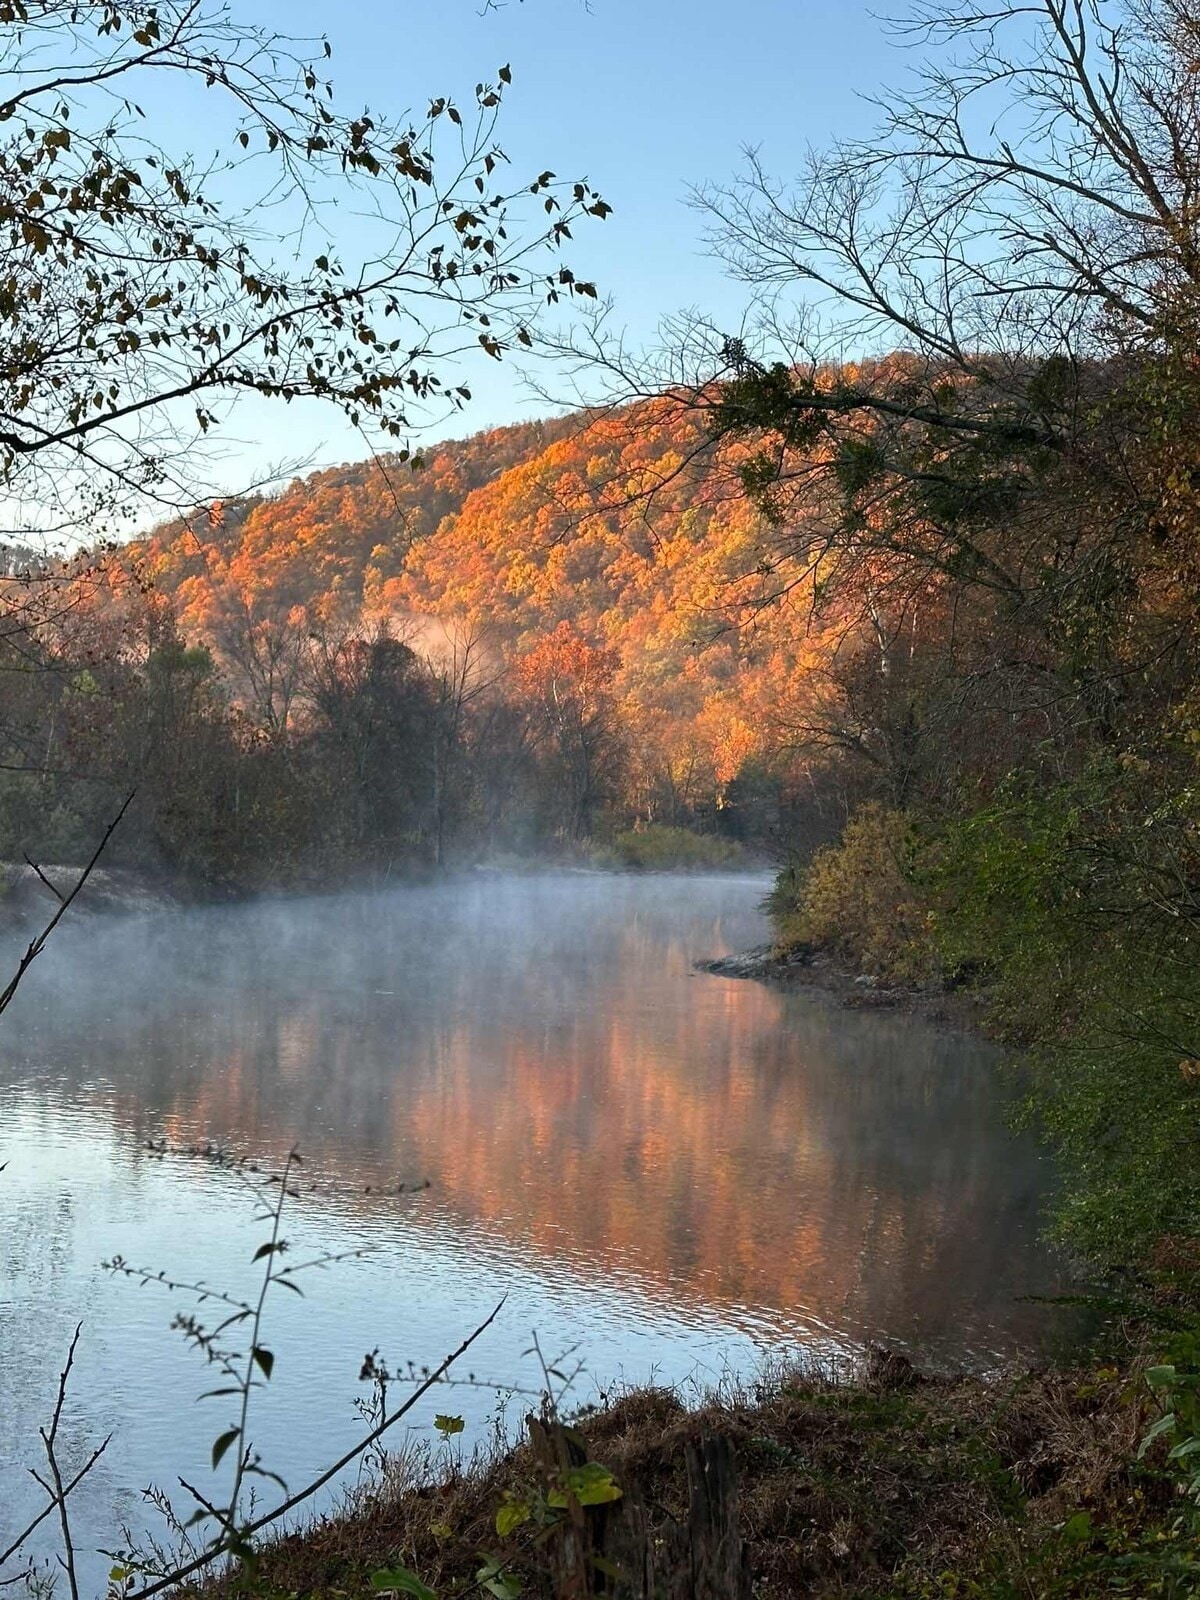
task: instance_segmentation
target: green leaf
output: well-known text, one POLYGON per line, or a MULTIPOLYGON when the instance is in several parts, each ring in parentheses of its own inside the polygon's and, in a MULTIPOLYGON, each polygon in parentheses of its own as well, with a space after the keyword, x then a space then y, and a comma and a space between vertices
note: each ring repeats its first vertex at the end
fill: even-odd
POLYGON ((270 1380, 275 1360, 274 1354, 265 1348, 256 1346, 252 1351, 253 1359, 263 1373, 265 1379, 270 1380))
POLYGON ((504 1560, 492 1557, 486 1560, 477 1573, 477 1583, 484 1592, 495 1597, 495 1600, 514 1600, 522 1593, 522 1584, 516 1576, 504 1571, 504 1560))
POLYGON ((408 1569, 402 1566, 396 1566, 372 1571, 370 1582, 373 1590, 377 1592, 393 1592, 412 1596, 416 1600, 437 1600, 435 1593, 408 1569))
POLYGON ((580 1506, 594 1506, 613 1502, 621 1498, 622 1492, 609 1470, 598 1463, 590 1462, 578 1467, 570 1469, 561 1476, 561 1488, 552 1489, 547 1498, 547 1503, 554 1508, 565 1508, 572 1497, 580 1506))
POLYGON ((221 1460, 231 1446, 240 1436, 240 1428, 235 1427, 220 1435, 215 1441, 212 1447, 212 1465, 213 1471, 217 1468, 221 1460))
POLYGON ((1063 1536, 1069 1543, 1082 1543, 1091 1537, 1092 1527, 1092 1519, 1090 1514, 1084 1510, 1071 1516, 1064 1525, 1062 1531, 1063 1536))
POLYGON ((507 1537, 531 1518, 532 1510, 528 1502, 521 1500, 508 1500, 498 1508, 495 1519, 496 1531, 500 1537, 507 1537))
POLYGON ((1138 1460, 1142 1459, 1153 1442, 1164 1434, 1173 1431, 1176 1425, 1176 1416, 1174 1412, 1169 1412, 1158 1420, 1149 1430, 1143 1438, 1138 1449, 1138 1460))
POLYGON ((1177 1373, 1175 1365, 1160 1365, 1147 1369, 1145 1376, 1146 1380, 1151 1388, 1161 1388, 1169 1386, 1176 1380, 1177 1373))
POLYGON ((434 1426, 444 1439, 448 1439, 452 1436, 462 1433, 465 1428, 465 1420, 459 1416, 440 1414, 434 1418, 434 1426))

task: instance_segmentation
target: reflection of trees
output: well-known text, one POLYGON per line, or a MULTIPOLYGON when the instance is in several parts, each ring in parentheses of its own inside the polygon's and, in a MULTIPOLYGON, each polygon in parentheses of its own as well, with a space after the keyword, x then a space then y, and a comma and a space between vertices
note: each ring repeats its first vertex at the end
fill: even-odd
MULTIPOLYGON (((713 881, 483 880, 455 888, 191 914, 107 930, 103 968, 66 940, 19 1005, 12 1051, 65 1076, 74 1095, 100 1080, 114 1121, 138 1135, 168 1127, 178 1136, 213 1135, 272 1152, 297 1139, 320 1167, 342 1178, 345 1203, 379 1178, 434 1176, 441 1215, 484 1224, 517 1248, 579 1268, 631 1271, 669 1297, 721 1305, 798 1308, 847 1331, 949 1333, 960 1316, 1015 1327, 1014 1294, 1047 1286, 1048 1267, 1033 1245, 1042 1179, 1029 1148, 1008 1139, 982 1048, 894 1017, 845 1013, 748 984, 688 976, 691 958, 721 946, 720 916, 751 895, 713 881)), ((733 918, 732 941, 754 936, 753 923, 733 918)))

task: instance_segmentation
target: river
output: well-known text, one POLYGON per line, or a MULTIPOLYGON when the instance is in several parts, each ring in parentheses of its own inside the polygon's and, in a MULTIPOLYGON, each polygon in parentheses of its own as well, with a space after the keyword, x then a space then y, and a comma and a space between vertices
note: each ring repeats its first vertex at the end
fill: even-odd
MULTIPOLYGON (((0 1024, 0 1217, 0 1416, 0 1538, 43 1501, 29 1474, 75 1324, 83 1325, 62 1436, 72 1462, 111 1431, 112 1444, 75 1499, 77 1541, 87 1553, 161 1525, 140 1491, 155 1482, 186 1505, 178 1475, 210 1490, 209 1444, 230 1420, 228 1400, 194 1401, 213 1377, 169 1324, 186 1295, 112 1276, 99 1263, 115 1255, 173 1277, 248 1290, 262 1230, 243 1180, 209 1161, 149 1149, 217 1142, 271 1166, 296 1144, 305 1161, 284 1231, 297 1253, 370 1251, 309 1276, 304 1300, 277 1291, 265 1328, 277 1364, 251 1422, 256 1447, 294 1486, 354 1437, 362 1355, 377 1348, 392 1366, 434 1364, 503 1299, 501 1314, 464 1363, 477 1385, 441 1391, 414 1416, 416 1436, 429 1438, 434 1410, 463 1415, 467 1449, 497 1423, 497 1386, 537 1384, 532 1338, 579 1373, 574 1394, 653 1379, 701 1388, 780 1354, 828 1355, 880 1340, 942 1366, 988 1369, 1035 1350, 1048 1338, 1049 1312, 1029 1298, 1058 1288, 1059 1268, 1037 1239, 1051 1173, 1030 1140, 1010 1136, 990 1048, 898 1015, 840 1011, 820 998, 692 972, 693 961, 762 942, 764 877, 481 876, 436 887, 75 922, 60 930, 0 1024)), ((90 1552, 84 1570, 94 1583, 108 1564, 90 1552)))

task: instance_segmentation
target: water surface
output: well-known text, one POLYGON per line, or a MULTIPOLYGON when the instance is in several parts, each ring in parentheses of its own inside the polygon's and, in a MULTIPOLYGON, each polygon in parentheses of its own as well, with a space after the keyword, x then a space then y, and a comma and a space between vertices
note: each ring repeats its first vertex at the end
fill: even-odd
POLYGON ((84 1321, 66 1431, 69 1456, 112 1431, 113 1444, 76 1502, 81 1545, 114 1544, 113 1524, 156 1525, 140 1493, 152 1481, 178 1494, 178 1473, 210 1489, 207 1446, 228 1421, 222 1402, 192 1403, 211 1378, 168 1325, 186 1296, 109 1277, 99 1263, 115 1254, 178 1277, 246 1288, 260 1231, 240 1181, 200 1159, 157 1157, 146 1141, 219 1142, 271 1162, 296 1143, 306 1157, 301 1195, 285 1232, 310 1254, 372 1245, 372 1254, 312 1276, 304 1302, 280 1294, 266 1328, 278 1364, 251 1431, 265 1458, 295 1484, 354 1436, 361 1356, 377 1346, 391 1363, 434 1364, 504 1298, 503 1311, 465 1364, 483 1384, 440 1394, 416 1416, 423 1438, 437 1409, 466 1415, 469 1439, 481 1437, 497 1404, 491 1383, 535 1384, 531 1337, 583 1364, 579 1396, 619 1381, 713 1381, 781 1350, 844 1351, 878 1339, 944 1365, 988 1368, 1036 1348, 1047 1336, 1047 1311, 1025 1298, 1058 1287, 1057 1267, 1036 1240, 1049 1174, 1036 1149, 1007 1132, 1001 1091, 987 1047, 899 1016, 839 1011, 818 998, 693 973, 692 961, 762 941, 762 879, 577 876, 487 877, 431 888, 77 923, 58 934, 0 1025, 0 1376, 0 1537, 41 1499, 27 1473, 73 1328, 84 1321), (429 1181, 414 1197, 378 1192, 429 1181))

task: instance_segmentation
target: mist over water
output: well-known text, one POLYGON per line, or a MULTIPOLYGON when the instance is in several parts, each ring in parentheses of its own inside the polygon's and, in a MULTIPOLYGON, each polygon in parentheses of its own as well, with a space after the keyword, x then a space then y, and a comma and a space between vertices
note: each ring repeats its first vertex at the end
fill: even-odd
MULTIPOLYGON (((252 1429, 255 1445, 294 1486, 353 1439, 362 1354, 433 1365, 506 1296, 503 1312, 463 1366, 490 1381, 536 1385, 530 1333, 552 1354, 572 1347, 586 1367, 579 1398, 612 1381, 710 1380, 781 1351, 847 1349, 877 1339, 942 1364, 983 1368, 1039 1347, 1052 1327, 1045 1309, 1020 1298, 1060 1287, 1057 1266, 1036 1239, 1050 1173, 1030 1141, 1011 1137, 988 1047, 896 1016, 838 1011, 816 998, 693 973, 692 961, 763 941, 763 879, 487 875, 427 888, 73 923, 47 948, 3 1022, 0 1115, 4 1231, 0 1249, 0 1408, 10 1446, 0 1467, 1 1532, 42 1501, 26 1472, 76 1320, 85 1320, 66 1436, 79 1453, 112 1429, 114 1443, 76 1503, 79 1544, 112 1543, 114 1520, 156 1526, 139 1493, 152 1480, 175 1493, 177 1473, 208 1487, 208 1446, 227 1421, 221 1402, 191 1403, 212 1378, 168 1325, 185 1297, 108 1277, 98 1264, 115 1253, 175 1276, 246 1289, 260 1229, 238 1180, 200 1160, 156 1157, 146 1140, 219 1141, 271 1164, 295 1144, 304 1152, 303 1193, 284 1230, 299 1253, 372 1246, 372 1254, 311 1277, 304 1301, 278 1294, 265 1331, 278 1363, 252 1429), (399 1198, 366 1191, 428 1181, 430 1187, 399 1198)), ((424 1438, 436 1409, 462 1413, 478 1439, 496 1402, 484 1387, 438 1392, 415 1419, 424 1438)))

